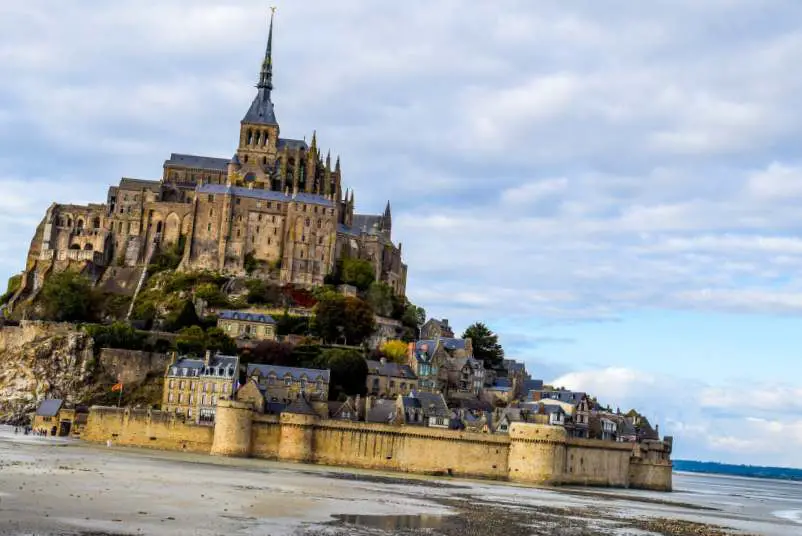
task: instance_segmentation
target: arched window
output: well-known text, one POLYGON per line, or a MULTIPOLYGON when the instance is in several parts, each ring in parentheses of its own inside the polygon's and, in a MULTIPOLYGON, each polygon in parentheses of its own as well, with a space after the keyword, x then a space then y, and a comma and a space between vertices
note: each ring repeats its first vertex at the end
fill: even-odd
POLYGON ((93 245, 89 243, 86 243, 83 249, 87 251, 92 251, 93 249, 93 245))
POLYGON ((76 226, 79 231, 83 229, 84 223, 83 219, 78 219, 77 222, 76 226))
POLYGON ((321 219, 318 219, 317 222, 317 227, 319 230, 322 226, 322 222, 321 219))
POLYGON ((252 130, 249 129, 247 132, 247 136, 246 143, 249 145, 251 145, 253 141, 253 134, 252 130))
POLYGON ((162 223, 160 220, 157 224, 156 229, 156 233, 160 233, 162 230, 162 223))
POLYGON ((93 221, 93 228, 96 229, 100 229, 101 223, 101 221, 99 217, 95 217, 93 221))

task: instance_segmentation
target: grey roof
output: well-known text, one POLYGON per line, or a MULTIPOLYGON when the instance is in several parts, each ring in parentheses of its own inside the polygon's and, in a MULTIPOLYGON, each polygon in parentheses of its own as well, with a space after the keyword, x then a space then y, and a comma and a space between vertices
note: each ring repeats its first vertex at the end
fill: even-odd
MULTIPOLYGON (((408 404, 407 399, 417 399, 426 417, 434 416, 439 417, 448 417, 450 414, 448 408, 442 395, 433 393, 423 392, 413 392, 409 397, 403 397, 405 406, 408 404)), ((414 404, 411 400, 409 403, 414 404)))
POLYGON ((375 404, 367 413, 366 418, 366 422, 379 423, 388 423, 395 412, 395 405, 393 401, 389 400, 376 400, 375 404))
MULTIPOLYGON (((170 369, 175 368, 179 369, 176 376, 191 376, 204 375, 204 370, 206 366, 203 358, 180 356, 170 365, 170 369), (197 374, 192 372, 197 370, 197 374), (186 368, 186 373, 183 372, 186 368)), ((238 362, 238 357, 218 354, 210 357, 209 368, 214 369, 220 368, 232 370, 232 375, 236 373, 238 362)), ((208 373, 214 375, 214 370, 210 370, 208 373)))
POLYGON ((283 411, 287 413, 307 415, 317 415, 317 413, 310 404, 304 396, 300 396, 287 406, 283 411))
POLYGON ((508 378, 497 378, 494 383, 494 387, 512 387, 512 381, 508 378))
POLYGON ((525 364, 516 361, 511 359, 505 359, 503 362, 505 369, 509 372, 525 372, 525 364))
POLYGON ((264 376, 272 374, 279 378, 283 378, 288 375, 296 381, 301 379, 304 374, 308 380, 313 381, 320 379, 329 383, 330 373, 329 369, 316 369, 276 366, 264 364, 247 364, 247 376, 250 377, 257 374, 264 376))
POLYGON ((285 147, 289 150, 295 150, 299 148, 305 150, 309 148, 305 140, 301 140, 284 138, 279 138, 277 141, 277 149, 282 151, 285 147))
POLYGON ((557 390, 555 391, 541 391, 541 399, 550 399, 572 404, 578 404, 586 395, 586 393, 561 390, 557 390))
POLYGON ((229 160, 224 158, 208 157, 203 156, 172 153, 169 159, 164 162, 164 167, 168 166, 205 169, 219 171, 227 171, 227 167, 229 160))
POLYGON ((523 389, 525 393, 532 390, 538 391, 543 389, 544 381, 542 380, 528 379, 523 381, 523 389))
POLYGON ((288 195, 282 192, 262 189, 253 189, 241 187, 236 187, 218 184, 203 184, 197 188, 198 193, 217 194, 227 194, 241 197, 288 202, 292 201, 320 205, 328 207, 332 207, 334 203, 324 197, 315 194, 305 193, 300 193, 292 195, 288 195))
POLYGON ((60 399, 47 399, 42 401, 37 409, 36 414, 39 416, 52 417, 57 415, 64 401, 60 399))
POLYGON ((374 215, 354 214, 351 227, 358 233, 363 231, 368 232, 374 229, 374 224, 377 228, 381 226, 382 216, 378 215, 374 215))
POLYGON ((266 88, 260 87, 251 105, 242 120, 243 123, 250 123, 264 125, 278 125, 277 120, 275 115, 273 103, 270 99, 270 91, 266 88))
POLYGON ((415 354, 417 361, 428 361, 435 353, 438 344, 447 350, 453 351, 466 348, 466 339, 450 338, 441 338, 437 340, 422 340, 416 341, 415 354), (428 350, 424 353, 423 349, 424 344, 428 346, 428 350))
POLYGON ((270 315, 253 313, 243 312, 229 310, 225 310, 218 313, 219 318, 223 319, 236 320, 266 324, 276 324, 276 322, 270 315))
POLYGON ((383 363, 380 361, 370 360, 366 360, 369 374, 373 374, 400 378, 413 379, 418 378, 408 365, 403 365, 390 361, 383 363))
POLYGON ((279 414, 283 411, 286 406, 286 404, 278 402, 274 402, 270 401, 271 402, 266 402, 265 412, 269 414, 279 414))
POLYGON ((138 190, 145 189, 153 191, 160 191, 161 183, 157 181, 129 178, 124 178, 120 179, 119 189, 130 190, 138 190))

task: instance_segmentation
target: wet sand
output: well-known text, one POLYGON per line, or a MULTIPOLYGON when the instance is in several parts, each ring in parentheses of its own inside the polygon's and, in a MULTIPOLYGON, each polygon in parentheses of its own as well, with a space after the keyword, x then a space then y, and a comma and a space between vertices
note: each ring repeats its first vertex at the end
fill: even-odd
POLYGON ((788 536, 802 534, 802 524, 737 505, 718 504, 716 499, 691 491, 668 494, 625 490, 543 489, 480 481, 441 479, 346 469, 113 447, 98 446, 71 440, 14 435, 12 429, 0 426, 0 534, 131 534, 208 535, 226 534, 295 535, 340 534, 344 535, 431 534, 470 536, 553 534, 576 536, 603 534, 627 535, 662 534, 667 536, 724 535, 732 528, 767 536, 788 536))

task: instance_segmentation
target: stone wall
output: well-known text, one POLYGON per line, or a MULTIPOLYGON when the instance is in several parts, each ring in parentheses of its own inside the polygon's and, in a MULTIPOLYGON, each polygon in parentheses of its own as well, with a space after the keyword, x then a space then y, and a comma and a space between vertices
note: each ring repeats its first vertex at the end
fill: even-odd
POLYGON ((212 446, 214 430, 211 426, 202 426, 186 422, 172 414, 160 411, 97 407, 91 408, 86 427, 81 436, 84 440, 102 443, 111 440, 114 444, 168 450, 175 450, 202 453, 209 453, 212 446))
POLYGON ((149 373, 163 375, 167 366, 170 362, 171 358, 169 354, 131 350, 104 348, 100 350, 99 363, 105 373, 119 382, 126 384, 144 381, 149 373))
POLYGON ((183 450, 229 456, 250 456, 259 458, 425 474, 499 479, 525 483, 556 485, 583 485, 638 488, 671 491, 670 447, 657 441, 646 444, 635 444, 568 438, 562 427, 514 422, 508 435, 479 434, 422 427, 385 425, 321 419, 313 415, 283 414, 279 417, 254 413, 246 403, 223 400, 218 403, 215 428, 188 424, 173 415, 156 411, 93 407, 83 439, 100 442, 110 439, 119 444, 171 450, 183 450))

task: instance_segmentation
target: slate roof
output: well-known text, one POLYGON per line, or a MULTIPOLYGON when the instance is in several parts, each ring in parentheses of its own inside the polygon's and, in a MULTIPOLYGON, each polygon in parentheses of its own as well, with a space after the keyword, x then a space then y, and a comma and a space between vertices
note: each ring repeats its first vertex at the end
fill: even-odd
POLYGON ((506 370, 511 373, 518 372, 525 372, 525 364, 516 361, 511 359, 504 359, 503 363, 506 370))
POLYGON ((523 389, 525 393, 532 390, 538 391, 543 389, 544 382, 545 381, 541 380, 528 379, 523 381, 523 389))
POLYGON ((42 401, 36 411, 36 415, 40 416, 49 417, 53 417, 57 415, 61 408, 63 404, 63 400, 59 399, 47 399, 42 401))
POLYGON ((375 404, 367 413, 366 418, 366 422, 377 423, 388 423, 395 411, 395 405, 393 401, 389 400, 376 400, 375 404))
POLYGON ((321 378, 324 382, 329 382, 330 376, 330 370, 326 369, 316 369, 276 366, 263 364, 247 364, 247 376, 250 377, 258 373, 262 376, 266 377, 272 373, 279 378, 283 378, 288 374, 296 381, 300 380, 304 374, 309 381, 316 381, 321 378))
POLYGON ((420 407, 423 411, 425 417, 435 416, 436 417, 449 417, 450 413, 443 397, 439 394, 424 392, 413 392, 410 396, 402 397, 405 407, 420 407), (407 399, 413 399, 417 401, 418 406, 413 405, 417 402, 407 399))
POLYGON ((229 160, 224 158, 209 157, 203 156, 172 153, 169 159, 165 160, 164 167, 168 166, 205 169, 219 171, 227 171, 229 160))
POLYGON ((227 310, 219 311, 218 315, 220 319, 236 320, 266 324, 276 324, 276 322, 270 315, 227 310))
POLYGON ((277 122, 272 101, 270 99, 270 93, 266 88, 260 87, 251 105, 242 120, 243 123, 249 123, 265 125, 277 125, 277 122))
POLYGON ((307 141, 302 140, 282 138, 279 138, 277 142, 277 149, 280 151, 284 149, 285 147, 289 150, 295 150, 299 148, 304 150, 308 149, 307 141))
POLYGON ((363 231, 370 232, 374 226, 381 227, 382 216, 378 215, 374 215, 354 214, 351 227, 358 233, 363 231))
POLYGON ((304 396, 300 396, 285 408, 284 408, 283 412, 295 414, 309 415, 313 415, 317 416, 317 412, 313 408, 304 396))
POLYGON ((496 378, 495 382, 493 387, 508 387, 508 388, 512 387, 512 381, 508 378, 496 378))
POLYGON ((586 393, 582 392, 565 391, 560 390, 556 391, 542 391, 541 399, 550 399, 572 404, 578 404, 586 395, 586 393))
POLYGON ((370 360, 366 360, 369 374, 376 374, 376 375, 410 379, 416 379, 417 377, 409 366, 391 362, 382 363, 381 361, 370 360))
POLYGON ((416 341, 415 352, 415 356, 418 361, 428 361, 434 354, 437 348, 438 343, 444 348, 449 351, 462 350, 466 348, 466 339, 450 338, 441 338, 437 340, 422 340, 416 341), (428 350, 424 354, 423 349, 424 344, 428 346, 428 350))
POLYGON ((253 189, 216 184, 203 184, 197 188, 198 193, 215 194, 228 194, 240 197, 275 201, 288 202, 292 201, 319 205, 327 207, 332 207, 334 203, 324 197, 315 194, 305 193, 300 193, 293 195, 288 195, 282 192, 262 189, 253 189))
MULTIPOLYGON (((178 368, 178 372, 174 376, 192 376, 203 375, 203 371, 206 366, 203 358, 180 356, 170 366, 170 372, 169 376, 173 376, 172 371, 173 368, 178 368), (183 372, 186 368, 186 374, 183 372), (192 372, 197 370, 197 373, 192 372)), ((236 373, 238 362, 238 357, 219 354, 210 357, 209 369, 216 369, 221 367, 225 370, 231 370, 236 373)))
POLYGON ((159 191, 161 186, 159 181, 129 178, 123 177, 120 181, 118 188, 124 190, 138 190, 145 189, 153 191, 159 191))

